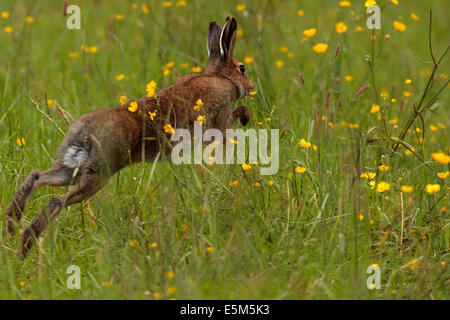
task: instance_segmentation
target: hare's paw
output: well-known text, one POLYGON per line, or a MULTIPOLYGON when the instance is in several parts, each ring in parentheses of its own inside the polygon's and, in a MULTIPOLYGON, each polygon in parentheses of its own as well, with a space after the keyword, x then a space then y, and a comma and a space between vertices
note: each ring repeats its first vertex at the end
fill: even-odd
POLYGON ((239 106, 239 107, 235 109, 234 113, 236 120, 238 117, 240 121, 243 126, 246 126, 250 120, 250 114, 246 106, 239 106))

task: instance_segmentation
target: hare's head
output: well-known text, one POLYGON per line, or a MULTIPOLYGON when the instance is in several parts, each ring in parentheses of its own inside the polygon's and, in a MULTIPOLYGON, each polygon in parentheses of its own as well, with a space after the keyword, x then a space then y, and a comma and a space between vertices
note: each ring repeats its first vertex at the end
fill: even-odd
POLYGON ((209 61, 207 72, 223 76, 229 79, 235 85, 239 92, 239 98, 242 98, 247 95, 254 89, 254 85, 250 79, 249 79, 245 69, 245 65, 234 57, 233 54, 237 30, 237 23, 235 19, 227 17, 223 28, 218 23, 214 21, 210 23, 207 45, 209 61))

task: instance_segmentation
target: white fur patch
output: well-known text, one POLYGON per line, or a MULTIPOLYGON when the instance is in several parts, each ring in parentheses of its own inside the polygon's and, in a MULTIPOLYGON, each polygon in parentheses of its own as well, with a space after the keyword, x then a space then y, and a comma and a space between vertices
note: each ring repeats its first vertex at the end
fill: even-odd
POLYGON ((63 164, 68 167, 73 168, 80 168, 86 160, 88 157, 88 152, 84 149, 80 147, 76 146, 70 146, 63 155, 62 158, 63 164))

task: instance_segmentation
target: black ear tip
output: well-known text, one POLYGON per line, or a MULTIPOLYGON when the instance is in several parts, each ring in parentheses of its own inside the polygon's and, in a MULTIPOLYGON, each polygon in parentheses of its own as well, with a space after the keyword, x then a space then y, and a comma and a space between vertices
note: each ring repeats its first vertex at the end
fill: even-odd
POLYGON ((220 24, 219 23, 215 21, 211 21, 209 26, 209 30, 211 31, 215 29, 218 30, 216 29, 220 30, 221 28, 220 24))

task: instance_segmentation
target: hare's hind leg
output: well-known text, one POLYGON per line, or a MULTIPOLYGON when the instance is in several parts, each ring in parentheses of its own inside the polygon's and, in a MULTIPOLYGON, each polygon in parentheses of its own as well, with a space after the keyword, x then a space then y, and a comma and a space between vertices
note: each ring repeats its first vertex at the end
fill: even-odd
POLYGON ((12 203, 7 207, 6 212, 7 231, 12 235, 14 235, 14 224, 20 221, 26 205, 34 191, 38 188, 45 185, 60 186, 70 185, 72 180, 71 172, 74 170, 64 166, 58 161, 54 163, 51 169, 41 172, 34 170, 30 173, 21 186, 17 191, 14 196, 12 203))
POLYGON ((38 216, 25 231, 21 234, 21 247, 20 255, 23 259, 25 257, 35 241, 43 231, 51 220, 52 220, 59 214, 63 207, 76 203, 89 198, 102 188, 103 184, 104 184, 100 174, 96 173, 85 173, 80 176, 76 184, 70 191, 63 195, 52 198, 38 216))

